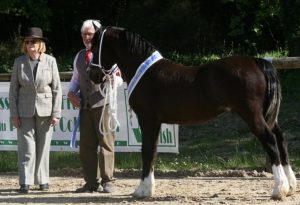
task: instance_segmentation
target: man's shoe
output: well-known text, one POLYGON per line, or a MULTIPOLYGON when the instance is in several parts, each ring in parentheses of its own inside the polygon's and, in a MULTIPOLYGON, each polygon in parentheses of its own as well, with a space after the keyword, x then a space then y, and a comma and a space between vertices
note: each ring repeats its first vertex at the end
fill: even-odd
POLYGON ((40 191, 48 191, 49 189, 49 184, 47 183, 45 184, 41 184, 39 188, 40 191))
POLYGON ((29 185, 23 184, 20 186, 19 193, 28 193, 29 191, 29 185))
POLYGON ((115 187, 113 183, 111 182, 107 182, 102 185, 103 187, 103 192, 107 193, 111 193, 115 191, 115 187))
POLYGON ((100 184, 97 189, 96 188, 95 192, 103 192, 103 188, 100 184))
POLYGON ((93 191, 97 191, 98 187, 98 185, 96 186, 92 186, 88 184, 83 185, 85 186, 79 188, 74 191, 77 193, 92 193, 93 191))

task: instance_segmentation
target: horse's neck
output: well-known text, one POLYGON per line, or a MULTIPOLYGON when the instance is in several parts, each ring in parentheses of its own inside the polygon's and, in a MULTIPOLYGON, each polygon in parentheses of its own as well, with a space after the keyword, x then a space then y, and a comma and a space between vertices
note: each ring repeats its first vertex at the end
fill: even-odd
POLYGON ((134 76, 135 75, 138 68, 144 60, 139 60, 138 58, 134 57, 124 57, 118 64, 119 67, 121 71, 123 78, 128 85, 130 81, 131 81, 134 76))

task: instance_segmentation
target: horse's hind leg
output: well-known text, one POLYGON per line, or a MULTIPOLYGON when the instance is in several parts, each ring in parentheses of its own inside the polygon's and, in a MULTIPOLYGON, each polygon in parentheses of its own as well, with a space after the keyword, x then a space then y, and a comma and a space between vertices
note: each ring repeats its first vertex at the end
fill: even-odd
POLYGON ((248 124, 253 133, 257 136, 261 143, 264 149, 267 153, 270 159, 272 165, 272 169, 275 183, 272 196, 273 199, 282 199, 286 197, 289 191, 289 183, 284 171, 283 167, 281 163, 280 152, 277 145, 277 140, 275 134, 271 130, 267 124, 262 114, 258 111, 253 109, 252 111, 239 113, 242 117, 248 124))
POLYGON ((289 191, 287 195, 293 195, 296 191, 297 183, 295 175, 289 163, 288 148, 287 142, 284 136, 283 135, 281 130, 277 122, 276 122, 272 130, 272 131, 276 136, 277 145, 280 153, 280 158, 283 168, 284 172, 287 177, 289 184, 289 191))
POLYGON ((263 130, 258 133, 259 139, 267 152, 270 158, 272 166, 272 170, 274 178, 275 183, 272 195, 273 200, 274 199, 279 199, 279 200, 283 199, 287 196, 289 189, 288 179, 287 178, 284 171, 280 158, 280 151, 279 151, 277 142, 276 137, 271 131, 267 125, 268 124, 264 123, 263 130))
POLYGON ((161 124, 156 122, 155 120, 149 118, 145 119, 145 116, 139 118, 139 122, 142 134, 142 157, 143 165, 142 176, 140 184, 132 195, 138 198, 141 198, 150 197, 155 191, 154 166, 154 161, 156 153, 157 147, 157 142, 160 128, 161 124))

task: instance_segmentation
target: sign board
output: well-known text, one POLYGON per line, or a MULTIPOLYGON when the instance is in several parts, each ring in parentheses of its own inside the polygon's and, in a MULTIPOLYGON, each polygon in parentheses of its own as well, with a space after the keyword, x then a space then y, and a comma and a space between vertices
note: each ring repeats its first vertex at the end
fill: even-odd
MULTIPOLYGON (((116 131, 115 150, 117 152, 141 152, 141 144, 142 136, 136 116, 133 111, 131 113, 130 111, 127 99, 127 87, 125 82, 121 87, 118 88, 118 118, 120 125, 116 131)), ((79 110, 74 108, 73 107, 67 97, 68 86, 69 82, 62 82, 62 88, 63 92, 62 99, 62 116, 58 125, 54 129, 53 138, 51 144, 51 151, 78 151, 78 148, 70 148, 70 141, 76 120, 78 116, 79 110)), ((8 92, 9 92, 9 82, 0 82, 0 150, 17 150, 17 133, 10 120, 8 92)), ((159 136, 158 152, 163 152, 178 153, 178 125, 162 124, 159 136)), ((80 130, 77 131, 77 143, 79 146, 80 130)))

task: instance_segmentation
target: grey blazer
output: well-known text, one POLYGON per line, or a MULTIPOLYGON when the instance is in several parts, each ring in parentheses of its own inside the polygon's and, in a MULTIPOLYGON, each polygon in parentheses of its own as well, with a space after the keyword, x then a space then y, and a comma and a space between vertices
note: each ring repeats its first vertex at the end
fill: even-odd
POLYGON ((61 107, 62 93, 60 79, 56 61, 55 57, 45 54, 41 54, 39 61, 36 76, 36 80, 34 81, 33 73, 29 61, 29 55, 23 55, 15 59, 11 76, 11 80, 9 92, 10 109, 10 113, 11 117, 32 117, 37 111, 37 115, 43 117, 50 116, 58 118, 62 117, 61 116, 61 107))

